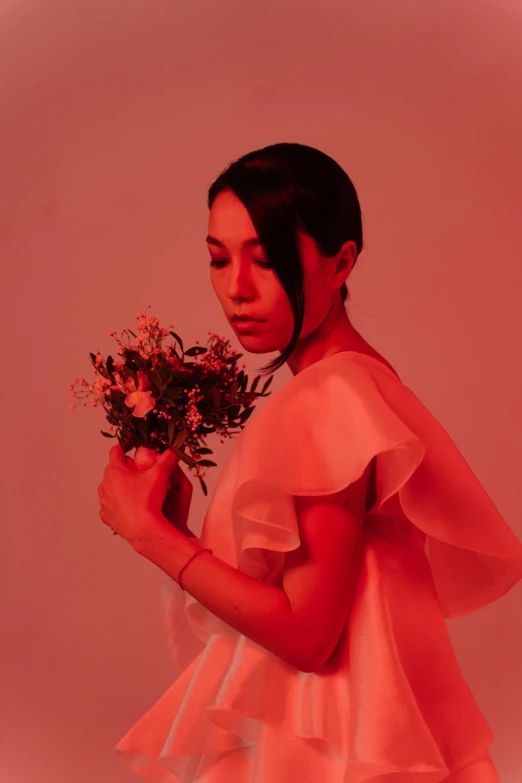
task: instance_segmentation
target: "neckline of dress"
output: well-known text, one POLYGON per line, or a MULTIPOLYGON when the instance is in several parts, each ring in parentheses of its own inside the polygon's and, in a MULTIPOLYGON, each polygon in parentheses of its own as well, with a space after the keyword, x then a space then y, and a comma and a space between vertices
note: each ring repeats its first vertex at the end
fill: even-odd
POLYGON ((358 356, 377 364, 386 371, 391 374, 400 381, 401 380, 397 373, 382 361, 368 354, 352 350, 346 350, 344 351, 340 351, 336 353, 318 360, 319 361, 314 362, 307 367, 295 376, 294 377, 296 378, 307 370, 323 362, 335 359, 339 356, 348 354, 358 356))

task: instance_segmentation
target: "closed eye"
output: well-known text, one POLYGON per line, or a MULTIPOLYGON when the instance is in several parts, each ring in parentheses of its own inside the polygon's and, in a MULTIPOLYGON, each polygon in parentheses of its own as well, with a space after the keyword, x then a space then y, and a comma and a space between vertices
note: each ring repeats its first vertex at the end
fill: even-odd
MULTIPOLYGON (((223 266, 229 262, 225 261, 219 261, 213 260, 210 262, 210 266, 213 266, 219 268, 223 267, 223 266)), ((272 268, 271 264, 266 262, 254 261, 257 265, 263 268, 272 268)))

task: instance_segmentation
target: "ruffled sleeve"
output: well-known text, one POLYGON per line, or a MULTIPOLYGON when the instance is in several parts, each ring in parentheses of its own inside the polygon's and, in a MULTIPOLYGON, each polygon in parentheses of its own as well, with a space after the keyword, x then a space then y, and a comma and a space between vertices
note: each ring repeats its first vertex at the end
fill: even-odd
POLYGON ((270 398, 258 416, 252 417, 239 445, 239 467, 231 502, 238 567, 245 571, 266 561, 267 551, 287 552, 300 545, 293 495, 332 495, 358 479, 374 456, 376 461, 377 501, 369 516, 374 519, 391 507, 387 502, 396 494, 405 517, 426 536, 432 574, 443 616, 451 618, 473 612, 503 596, 522 576, 522 547, 449 435, 414 394, 388 367, 373 358, 345 351, 306 368, 270 398))

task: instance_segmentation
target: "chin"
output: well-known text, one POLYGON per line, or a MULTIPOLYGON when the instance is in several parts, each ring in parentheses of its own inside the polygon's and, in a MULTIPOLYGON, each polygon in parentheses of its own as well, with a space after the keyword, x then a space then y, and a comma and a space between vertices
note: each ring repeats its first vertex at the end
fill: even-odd
POLYGON ((275 345, 266 340, 262 340, 258 337, 254 335, 241 335, 237 334, 236 336, 240 344, 248 353, 255 354, 264 354, 278 351, 280 353, 285 349, 277 343, 275 345))
POLYGON ((273 349, 270 349, 260 345, 256 345, 247 340, 245 341, 239 340, 241 345, 248 353, 255 354, 262 354, 270 352, 273 349))

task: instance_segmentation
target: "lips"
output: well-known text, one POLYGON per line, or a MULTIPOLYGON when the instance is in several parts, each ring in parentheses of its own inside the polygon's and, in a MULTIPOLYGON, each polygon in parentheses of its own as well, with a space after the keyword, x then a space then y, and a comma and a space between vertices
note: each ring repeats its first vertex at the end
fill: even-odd
POLYGON ((237 331, 242 332, 247 332, 257 330, 257 327, 261 325, 262 322, 259 320, 250 320, 234 319, 233 323, 237 331))

